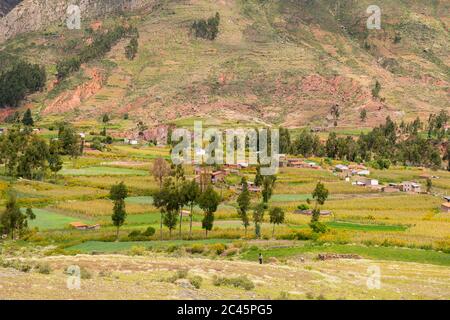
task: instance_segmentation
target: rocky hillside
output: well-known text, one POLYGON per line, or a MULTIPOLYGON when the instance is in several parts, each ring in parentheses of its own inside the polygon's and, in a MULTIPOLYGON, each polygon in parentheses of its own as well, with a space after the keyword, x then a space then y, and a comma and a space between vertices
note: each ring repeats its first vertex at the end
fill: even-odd
POLYGON ((122 11, 137 10, 154 4, 155 0, 82 0, 75 2, 67 0, 55 0, 51 1, 41 0, 6 0, 4 6, 4 12, 8 13, 0 22, 0 43, 19 34, 39 30, 52 24, 64 22, 67 16, 67 11, 68 5, 75 3, 79 5, 82 18, 85 19, 116 13, 122 11), (20 1, 20 5, 16 6, 20 1))
MULTIPOLYGON (((99 118, 105 111, 119 118, 128 113, 131 120, 142 120, 149 124, 164 122, 185 122, 195 118, 207 118, 218 123, 257 121, 270 124, 282 124, 289 127, 331 125, 330 108, 337 103, 341 111, 338 127, 373 126, 382 122, 388 114, 398 120, 408 120, 418 116, 425 118, 443 108, 449 108, 450 61, 449 50, 450 1, 380 0, 378 4, 382 11, 382 30, 368 30, 366 24, 369 14, 365 13, 372 0, 317 1, 301 0, 172 0, 151 2, 152 10, 133 12, 125 17, 139 29, 139 48, 135 60, 128 60, 123 52, 130 39, 123 39, 102 59, 83 65, 82 69, 61 83, 54 83, 55 65, 61 58, 73 54, 81 44, 91 42, 92 30, 105 31, 113 22, 122 21, 109 14, 107 18, 93 18, 123 7, 124 1, 112 7, 99 5, 93 12, 90 7, 94 2, 105 4, 112 1, 80 1, 89 15, 84 18, 82 30, 68 30, 60 23, 66 1, 55 1, 54 7, 40 7, 44 1, 26 0, 0 21, 0 25, 10 25, 18 16, 25 17, 23 4, 32 5, 41 12, 29 23, 17 23, 8 29, 7 35, 38 29, 41 31, 20 35, 4 43, 1 53, 7 59, 19 58, 46 65, 49 75, 48 91, 31 96, 24 107, 32 107, 43 116, 78 120, 99 118), (196 38, 190 28, 195 20, 214 16, 216 12, 220 13, 219 33, 215 41, 196 38), (359 115, 364 108, 367 112, 367 121, 362 123, 359 115), (377 81, 381 86, 379 91, 374 89, 377 81)), ((142 8, 150 1, 126 1, 133 8, 142 8)))

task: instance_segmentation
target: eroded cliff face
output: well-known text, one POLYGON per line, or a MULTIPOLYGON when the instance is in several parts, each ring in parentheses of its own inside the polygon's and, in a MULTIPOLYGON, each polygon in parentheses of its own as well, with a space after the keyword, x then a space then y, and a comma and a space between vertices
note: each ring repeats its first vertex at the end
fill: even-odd
MULTIPOLYGON (((151 9, 158 0, 25 0, 18 4, 5 16, 0 19, 0 43, 19 34, 38 30, 52 24, 64 22, 67 18, 67 9, 69 5, 74 4, 80 7, 82 19, 87 19, 102 15, 119 11, 129 11, 148 8, 151 9)), ((10 0, 11 4, 15 0, 10 0)))

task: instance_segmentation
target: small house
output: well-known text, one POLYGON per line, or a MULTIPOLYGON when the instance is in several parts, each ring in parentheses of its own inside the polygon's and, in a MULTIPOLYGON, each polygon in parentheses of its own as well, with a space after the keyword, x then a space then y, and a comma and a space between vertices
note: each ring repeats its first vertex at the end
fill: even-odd
POLYGON ((78 230, 96 230, 100 229, 100 225, 98 224, 90 226, 84 223, 80 222, 73 222, 69 224, 70 226, 71 227, 78 230))
MULTIPOLYGON (((261 187, 255 185, 254 182, 247 182, 248 187, 248 191, 251 192, 257 193, 262 191, 261 187)), ((242 190, 242 185, 241 188, 242 190)))
POLYGON ((360 177, 356 177, 356 182, 353 184, 360 186, 377 186, 379 185, 379 181, 376 179, 371 179, 366 177, 358 176, 360 177))
POLYGON ((239 168, 248 168, 249 166, 250 165, 246 162, 239 162, 238 164, 239 168))
POLYGON ((403 192, 407 192, 420 193, 421 191, 421 185, 417 183, 413 182, 406 181, 401 184, 401 189, 403 192))
POLYGON ((444 213, 450 213, 450 202, 446 202, 442 204, 441 207, 441 211, 444 213))
POLYGON ((76 229, 79 230, 87 230, 88 226, 87 224, 80 222, 74 222, 70 223, 70 225, 71 227, 76 229))
POLYGON ((368 170, 360 170, 362 171, 357 171, 356 174, 360 176, 368 176, 370 175, 370 171, 368 170))
POLYGON ((386 193, 393 193, 400 192, 400 189, 396 187, 392 186, 386 186, 382 188, 382 191, 386 193))
POLYGON ((220 170, 211 173, 211 182, 214 183, 220 182, 223 181, 226 175, 226 173, 224 171, 220 170))

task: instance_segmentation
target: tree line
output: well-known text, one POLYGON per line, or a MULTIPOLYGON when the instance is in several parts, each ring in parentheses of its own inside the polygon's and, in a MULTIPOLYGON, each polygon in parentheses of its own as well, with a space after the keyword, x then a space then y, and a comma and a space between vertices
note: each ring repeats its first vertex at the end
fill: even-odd
POLYGON ((20 238, 27 232, 28 228, 28 221, 36 218, 35 214, 31 208, 26 209, 25 213, 22 212, 22 210, 18 204, 16 195, 13 189, 9 187, 6 192, 6 200, 5 209, 0 215, 0 235, 9 235, 13 239, 20 238))
MULTIPOLYGON (((66 155, 75 160, 82 152, 82 142, 80 137, 72 126, 68 124, 59 124, 58 139, 54 139, 49 142, 33 133, 32 127, 19 123, 14 125, 0 136, 0 164, 4 165, 4 174, 15 178, 36 179, 43 180, 49 171, 55 176, 62 168, 63 162, 61 156, 66 155)), ((24 120, 27 119, 24 115, 24 120)))
POLYGON ((82 48, 78 54, 64 59, 58 62, 56 67, 57 69, 57 78, 60 80, 64 79, 72 73, 78 71, 83 63, 96 59, 104 55, 111 50, 112 46, 118 42, 122 38, 127 35, 137 35, 137 29, 131 26, 127 27, 120 25, 109 31, 104 33, 99 33, 95 34, 92 43, 82 48))
MULTIPOLYGON (((154 206, 160 210, 160 239, 163 240, 163 227, 168 228, 171 239, 174 230, 178 229, 178 237, 182 239, 182 228, 184 208, 189 208, 189 239, 192 239, 194 209, 197 205, 203 212, 201 223, 206 239, 213 228, 215 219, 215 214, 223 199, 215 189, 211 182, 203 184, 195 179, 187 180, 182 165, 171 165, 162 158, 157 158, 153 165, 152 172, 154 179, 159 183, 159 189, 152 194, 154 206)), ((262 185, 261 202, 252 203, 246 178, 242 177, 242 190, 237 198, 237 212, 245 229, 245 237, 252 218, 255 228, 255 238, 261 238, 261 228, 265 212, 269 211, 270 222, 273 226, 272 237, 275 231, 275 226, 284 223, 285 215, 284 211, 278 207, 269 208, 268 202, 272 196, 276 180, 276 176, 264 176, 261 181, 262 185)), ((113 223, 117 228, 117 240, 119 236, 119 229, 125 223, 127 214, 124 200, 127 196, 126 185, 122 183, 112 186, 110 193, 110 199, 114 201, 114 206, 111 218, 113 223)))
POLYGON ((204 19, 200 19, 193 22, 192 29, 194 34, 196 38, 201 38, 209 40, 215 40, 219 32, 220 19, 220 15, 218 12, 213 16, 206 20, 204 19))
POLYGON ((45 68, 36 64, 31 64, 23 61, 19 61, 12 66, 9 70, 0 73, 0 108, 11 107, 17 107, 27 94, 30 94, 42 90, 45 86, 46 80, 47 78, 45 68))

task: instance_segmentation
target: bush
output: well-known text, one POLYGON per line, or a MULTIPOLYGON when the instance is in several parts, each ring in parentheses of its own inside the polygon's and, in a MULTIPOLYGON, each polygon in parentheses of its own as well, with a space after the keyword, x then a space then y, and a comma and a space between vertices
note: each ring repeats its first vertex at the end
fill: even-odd
POLYGON ((16 260, 11 260, 7 261, 3 260, 0 260, 0 266, 6 268, 12 268, 22 272, 28 272, 32 269, 32 265, 26 262, 24 262, 16 260))
POLYGON ((179 246, 177 245, 171 245, 169 246, 168 246, 166 250, 168 253, 172 253, 178 250, 179 248, 179 246))
POLYGON ((137 256, 141 256, 145 254, 146 248, 142 246, 132 246, 132 248, 130 250, 130 254, 134 256, 136 255, 137 256))
POLYGON ((192 285, 197 289, 200 289, 201 285, 203 280, 202 277, 198 276, 194 276, 189 279, 189 280, 192 285))
POLYGON ((128 234, 128 237, 131 238, 135 238, 141 235, 141 232, 138 230, 134 230, 128 234))
POLYGON ((230 286, 238 288, 243 288, 243 289, 248 291, 254 289, 255 286, 253 282, 245 276, 241 276, 233 278, 217 277, 216 275, 213 280, 213 284, 216 286, 222 286, 222 285, 226 286, 230 286))
POLYGON ((190 249, 189 251, 194 254, 196 253, 200 254, 204 252, 205 248, 206 247, 202 244, 194 244, 188 249, 190 249))
POLYGON ((183 269, 179 270, 177 272, 178 279, 182 279, 187 278, 188 274, 188 271, 183 269))
POLYGON ((150 237, 154 235, 156 231, 155 228, 151 227, 148 227, 143 233, 142 231, 142 235, 147 236, 145 237, 150 237))
POLYGON ((83 267, 80 268, 80 273, 81 279, 85 280, 93 278, 92 277, 92 273, 91 275, 90 271, 83 267))
POLYGON ((316 221, 309 224, 310 228, 316 233, 326 233, 328 231, 328 227, 324 224, 318 221, 316 221))
POLYGON ((278 236, 277 235, 277 239, 284 240, 316 240, 318 237, 318 235, 313 233, 312 230, 299 230, 301 231, 293 232, 291 233, 278 236))
POLYGON ((180 279, 186 279, 188 276, 188 271, 183 269, 181 270, 179 270, 174 274, 167 279, 167 282, 173 283, 180 279))
POLYGON ((301 210, 308 210, 310 207, 309 206, 305 204, 302 204, 298 206, 298 209, 301 210))
POLYGON ((220 16, 218 12, 214 17, 209 18, 207 21, 203 19, 194 22, 192 26, 194 33, 197 38, 201 38, 209 40, 214 40, 217 36, 219 32, 220 16))
POLYGON ((33 267, 29 264, 25 262, 23 263, 19 263, 17 269, 18 270, 22 272, 29 272, 32 268, 33 267))
POLYGON ((211 244, 209 247, 210 250, 214 252, 218 255, 222 254, 226 249, 226 246, 224 244, 220 243, 215 243, 217 244, 211 244))
POLYGON ((50 274, 51 272, 51 268, 49 264, 45 263, 41 263, 39 264, 38 264, 37 268, 37 272, 41 273, 42 274, 50 274))
POLYGON ((220 255, 224 256, 229 257, 236 255, 239 251, 239 249, 237 248, 231 248, 226 250, 220 255))

